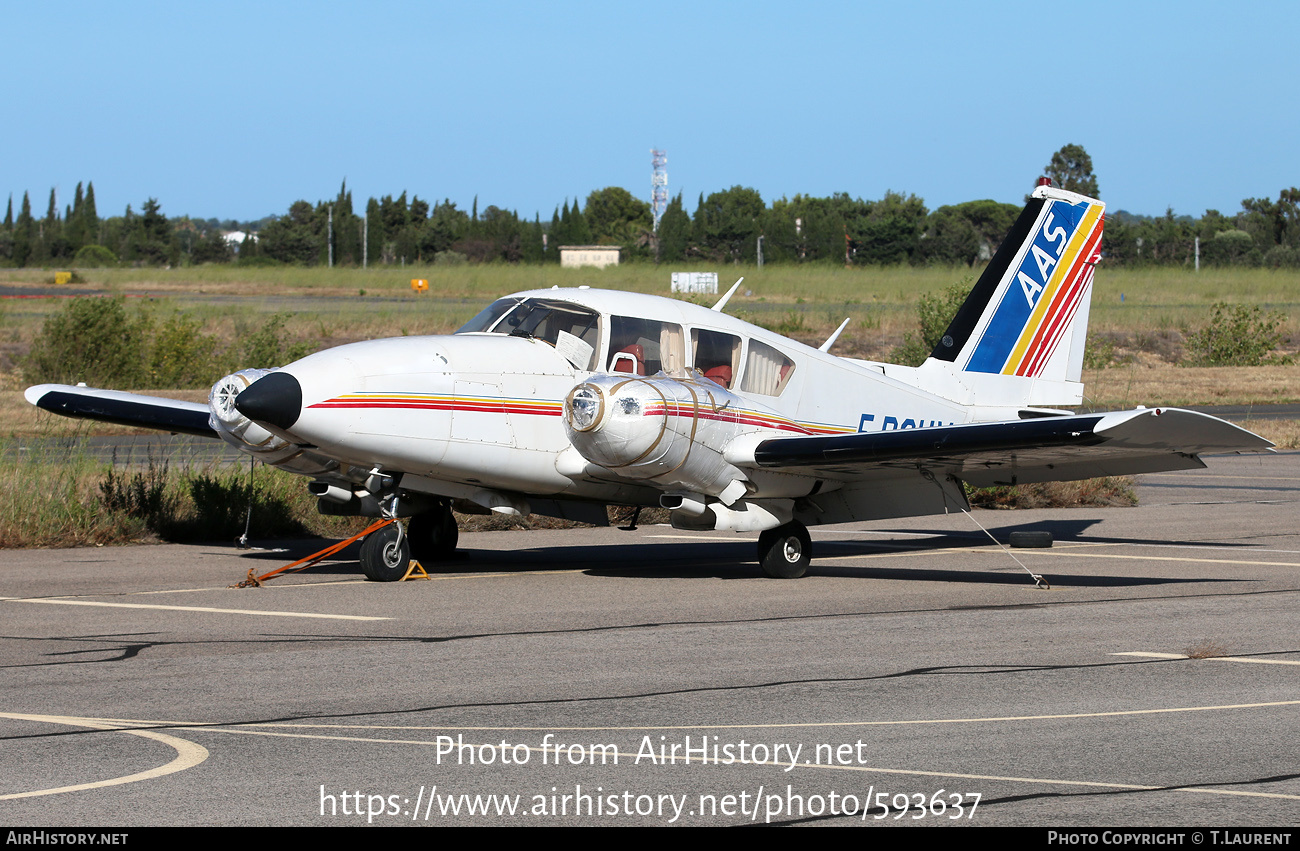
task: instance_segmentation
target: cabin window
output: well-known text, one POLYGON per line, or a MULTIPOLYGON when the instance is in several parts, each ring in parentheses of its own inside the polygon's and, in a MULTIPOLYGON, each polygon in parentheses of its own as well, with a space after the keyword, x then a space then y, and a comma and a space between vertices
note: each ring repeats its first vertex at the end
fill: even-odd
POLYGON ((780 395, 787 385, 794 370, 795 364, 791 359, 773 347, 756 340, 750 340, 741 391, 764 395, 775 396, 780 395))
POLYGON ((661 371, 673 372, 682 368, 684 361, 684 335, 679 325, 648 319, 615 315, 611 317, 608 371, 645 376, 654 375, 661 371))
POLYGON ((739 374, 741 346, 741 338, 730 334, 702 329, 692 329, 693 366, 706 378, 728 390, 732 389, 739 374))
POLYGON ((540 339, 554 346, 561 341, 561 335, 567 335, 563 342, 566 357, 576 349, 569 337, 576 337, 581 343, 587 361, 578 367, 590 370, 596 369, 599 334, 599 314, 586 308, 565 302, 542 299, 522 299, 506 298, 494 303, 460 329, 457 333, 483 332, 540 339))

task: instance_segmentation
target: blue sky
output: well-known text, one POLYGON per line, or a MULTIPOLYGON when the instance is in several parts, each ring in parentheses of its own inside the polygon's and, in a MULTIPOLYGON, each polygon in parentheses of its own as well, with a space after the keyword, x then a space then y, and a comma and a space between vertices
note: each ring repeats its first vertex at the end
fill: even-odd
POLYGON ((696 196, 739 184, 755 187, 766 201, 798 193, 879 198, 889 189, 920 195, 930 207, 983 198, 1019 203, 1056 149, 1077 142, 1091 153, 1102 197, 1112 208, 1150 214, 1238 210, 1241 200, 1300 184, 1300 109, 1294 48, 1300 3, 1146 3, 651 2, 81 3, 0 0, 9 80, 0 143, 0 196, 30 194, 39 216, 53 186, 68 204, 78 181, 93 180, 101 216, 156 196, 166 215, 251 219, 285 211, 293 200, 333 198, 345 177, 357 200, 406 191, 468 208, 474 199, 548 219, 558 203, 613 184, 649 199, 651 146, 667 150, 670 191, 694 209, 696 196))

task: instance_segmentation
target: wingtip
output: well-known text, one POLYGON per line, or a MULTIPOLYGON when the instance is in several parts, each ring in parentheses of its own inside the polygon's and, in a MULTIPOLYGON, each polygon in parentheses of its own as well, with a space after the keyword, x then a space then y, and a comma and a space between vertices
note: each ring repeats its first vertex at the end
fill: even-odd
POLYGON ((51 389, 58 385, 43 384, 28 387, 24 392, 25 399, 31 404, 35 406, 39 406, 39 400, 51 389))

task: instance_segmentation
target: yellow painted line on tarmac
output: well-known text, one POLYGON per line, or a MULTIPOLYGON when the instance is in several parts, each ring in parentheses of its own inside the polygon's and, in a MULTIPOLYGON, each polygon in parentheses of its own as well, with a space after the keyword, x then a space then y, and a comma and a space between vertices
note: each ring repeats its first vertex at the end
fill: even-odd
POLYGON ((646 538, 691 540, 702 541, 708 541, 729 542, 751 540, 750 538, 737 536, 733 537, 727 537, 712 534, 710 530, 705 530, 696 535, 665 534, 645 535, 646 538))
POLYGON ((1175 478, 1192 478, 1238 480, 1263 481, 1300 481, 1300 477, 1271 477, 1257 476, 1248 474, 1236 475, 1212 474, 1181 474, 1174 472, 1156 473, 1139 474, 1144 477, 1157 476, 1175 478))
MULTIPOLYGON (((1273 561, 1123 554, 1119 553, 1099 553, 1078 551, 1087 548, 1124 545, 1107 542, 1065 542, 1053 548, 1018 548, 1014 551, 1020 555, 1034 556, 1115 559, 1149 561, 1191 562, 1228 565, 1256 565, 1286 567, 1300 567, 1300 563, 1273 561)), ((873 546, 890 547, 896 551, 854 555, 832 556, 838 559, 864 559, 897 557, 930 554, 955 553, 1000 553, 992 545, 936 548, 882 542, 873 546)), ((851 545, 856 542, 823 541, 818 543, 842 543, 851 545)))
POLYGON ((199 744, 155 731, 124 729, 116 725, 99 720, 73 717, 11 713, 0 713, 0 718, 32 721, 120 732, 160 742, 176 749, 177 755, 171 762, 155 768, 125 776, 59 787, 0 795, 0 800, 12 800, 116 786, 153 779, 194 767, 207 759, 210 752, 199 744))
MULTIPOLYGON (((1220 661, 1265 664, 1300 666, 1300 661, 1268 659, 1228 656, 1209 656, 1198 658, 1197 661, 1220 661)), ((1113 656, 1124 656, 1146 658, 1175 659, 1188 659, 1192 658, 1184 654, 1134 651, 1109 654, 1113 656)))
POLYGON ((1052 549, 1020 549, 1017 553, 1051 556, 1152 561, 1190 562, 1226 565, 1256 565, 1286 567, 1300 567, 1300 563, 1233 559, 1220 559, 1167 556, 1137 555, 1077 552, 1072 549, 1055 553, 1052 549))
POLYGON ((22 598, 0 597, 0 601, 60 605, 158 610, 222 614, 231 614, 278 617, 364 621, 385 621, 393 618, 383 617, 261 610, 233 609, 210 607, 173 606, 152 604, 118 603, 60 598, 22 598))

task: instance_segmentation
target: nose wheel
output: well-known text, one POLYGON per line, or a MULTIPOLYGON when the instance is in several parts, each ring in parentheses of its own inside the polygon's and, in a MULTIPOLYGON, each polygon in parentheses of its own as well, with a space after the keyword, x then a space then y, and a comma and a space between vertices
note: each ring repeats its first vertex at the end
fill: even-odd
POLYGON ((794 521, 761 533, 758 543, 758 556, 760 565, 765 575, 772 578, 794 579, 803 576, 806 572, 811 560, 811 540, 806 528, 799 522, 794 521))
POLYGON ((384 527, 368 535, 362 542, 359 555, 362 571, 370 581, 389 582, 400 580, 407 572, 411 558, 411 544, 409 536, 403 530, 399 521, 384 527))

